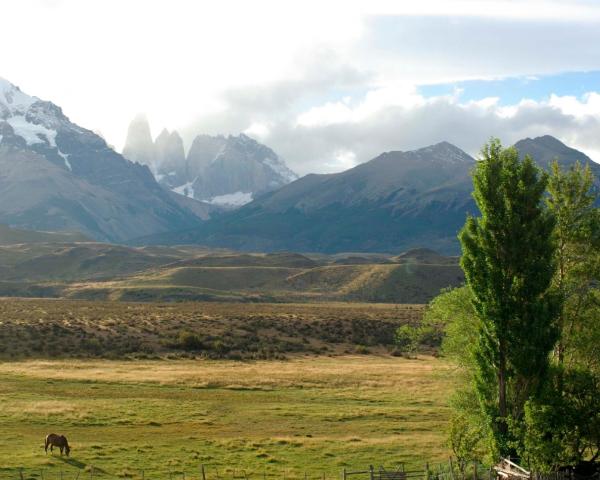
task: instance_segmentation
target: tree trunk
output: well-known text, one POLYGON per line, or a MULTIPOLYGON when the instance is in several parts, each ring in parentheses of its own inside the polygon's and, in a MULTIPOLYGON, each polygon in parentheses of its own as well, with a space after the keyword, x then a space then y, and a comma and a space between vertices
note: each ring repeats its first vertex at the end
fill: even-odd
POLYGON ((508 432, 508 426, 506 421, 507 415, 506 392, 506 366, 505 347, 501 341, 499 351, 498 380, 499 397, 498 406, 499 415, 498 426, 499 433, 505 438, 508 432))

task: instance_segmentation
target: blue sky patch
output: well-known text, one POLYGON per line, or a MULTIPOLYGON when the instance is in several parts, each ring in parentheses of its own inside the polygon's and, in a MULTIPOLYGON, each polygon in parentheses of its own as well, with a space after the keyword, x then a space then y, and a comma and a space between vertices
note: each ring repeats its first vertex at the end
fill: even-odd
POLYGON ((553 75, 512 77, 494 80, 474 80, 442 84, 418 86, 418 90, 421 95, 428 97, 453 94, 457 89, 462 90, 459 97, 461 101, 480 100, 487 97, 499 97, 499 103, 503 105, 515 104, 524 98, 538 101, 546 99, 553 93, 560 96, 569 95, 579 97, 588 92, 595 91, 600 91, 600 71, 591 71, 589 72, 570 72, 553 75))

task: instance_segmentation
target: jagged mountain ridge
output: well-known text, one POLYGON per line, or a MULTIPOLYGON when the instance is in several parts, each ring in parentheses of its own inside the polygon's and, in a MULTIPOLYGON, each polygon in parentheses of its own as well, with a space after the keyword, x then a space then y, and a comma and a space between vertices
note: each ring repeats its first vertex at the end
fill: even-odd
POLYGON ((177 132, 164 129, 153 143, 150 134, 150 127, 144 116, 137 116, 129 127, 127 140, 123 152, 125 156, 149 166, 160 184, 173 191, 197 200, 225 207, 238 207, 267 192, 275 190, 297 179, 297 175, 289 169, 274 151, 244 134, 224 136, 199 135, 194 139, 186 157, 181 137, 177 132))
POLYGON ((191 210, 181 205, 158 185, 149 169, 145 166, 130 162, 110 148, 100 136, 71 122, 57 105, 26 94, 6 80, 0 78, 0 203, 0 222, 22 228, 42 230, 77 231, 97 240, 123 242, 144 232, 149 235, 198 225, 199 219, 191 210))
MULTIPOLYGON (((196 229, 138 240, 142 243, 197 243, 246 250, 262 250, 271 251, 286 250, 329 253, 344 252, 398 252, 418 247, 425 247, 447 254, 457 255, 460 251, 457 235, 468 214, 479 214, 472 198, 472 182, 470 173, 476 161, 463 151, 445 141, 432 146, 409 152, 387 152, 370 161, 341 173, 322 175, 308 175, 247 205, 235 212, 213 219, 196 229)), ((529 154, 546 170, 555 158, 564 169, 578 161, 590 165, 596 176, 600 179, 600 167, 584 154, 565 145, 554 137, 545 136, 532 139, 524 139, 515 145, 521 155, 529 154)))
POLYGON ((443 252, 456 253, 456 232, 463 225, 466 211, 475 212, 476 208, 471 197, 471 183, 469 173, 476 161, 463 151, 445 141, 436 145, 409 152, 387 152, 370 161, 346 171, 335 174, 308 175, 229 214, 211 220, 198 229, 141 240, 162 243, 199 243, 245 250, 284 250, 333 253, 338 252, 398 252, 422 245, 443 252))

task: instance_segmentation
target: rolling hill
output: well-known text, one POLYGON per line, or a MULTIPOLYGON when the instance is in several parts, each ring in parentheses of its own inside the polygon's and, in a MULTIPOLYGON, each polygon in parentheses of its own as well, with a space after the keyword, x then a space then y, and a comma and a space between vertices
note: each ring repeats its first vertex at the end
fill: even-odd
POLYGON ((431 251, 420 249, 397 256, 351 254, 347 256, 306 256, 294 253, 251 254, 189 246, 169 247, 131 247, 90 242, 62 243, 33 242, 0 246, 0 296, 45 297, 97 300, 174 301, 302 302, 353 301, 407 303, 425 303, 438 294, 441 289, 461 284, 464 279, 456 257, 445 257, 431 251))

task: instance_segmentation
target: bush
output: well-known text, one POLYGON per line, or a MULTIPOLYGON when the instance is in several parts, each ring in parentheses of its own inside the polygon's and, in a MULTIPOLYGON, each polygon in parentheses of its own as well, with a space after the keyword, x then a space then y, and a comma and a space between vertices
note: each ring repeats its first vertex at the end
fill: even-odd
POLYGON ((177 342, 178 347, 184 350, 189 351, 195 351, 202 350, 204 347, 202 340, 199 336, 191 332, 186 331, 179 333, 178 344, 177 342))
POLYGON ((395 339, 398 349, 402 352, 412 353, 417 349, 419 336, 418 329, 410 325, 401 325, 396 331, 395 339))

